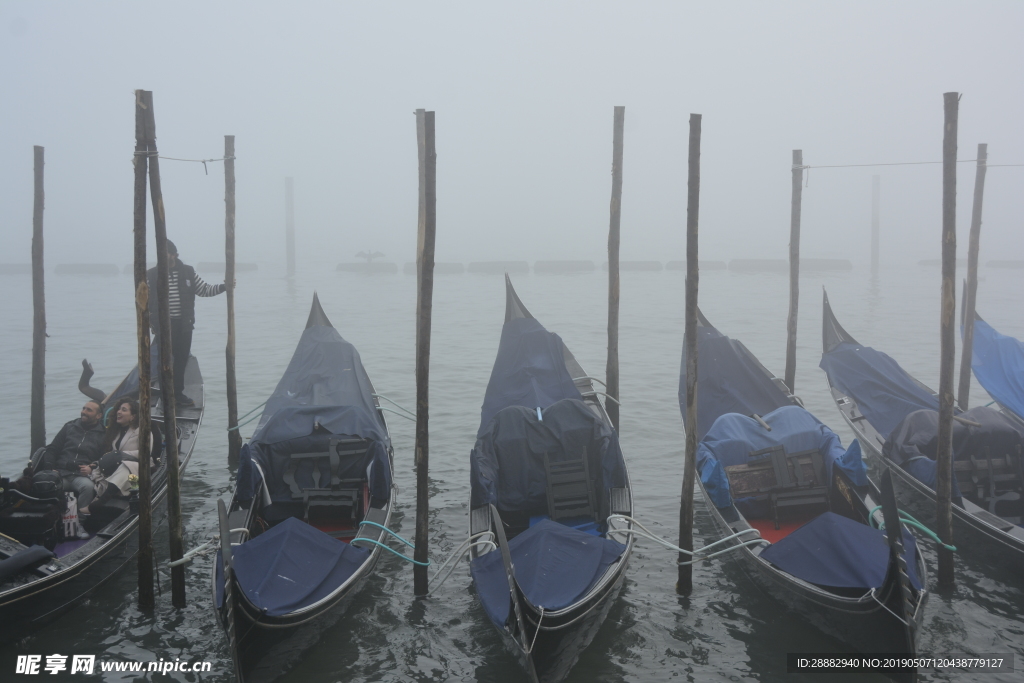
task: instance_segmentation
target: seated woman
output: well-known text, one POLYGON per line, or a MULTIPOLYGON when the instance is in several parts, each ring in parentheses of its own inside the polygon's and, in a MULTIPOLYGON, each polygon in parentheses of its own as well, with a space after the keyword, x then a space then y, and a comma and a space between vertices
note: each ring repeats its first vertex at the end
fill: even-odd
MULTIPOLYGON (((97 496, 88 507, 82 509, 81 513, 90 514, 90 509, 94 509, 117 497, 126 497, 130 490, 129 476, 133 475, 137 476, 139 471, 139 404, 132 399, 126 397, 118 400, 113 408, 114 416, 108 422, 105 444, 105 453, 93 467, 92 477, 96 488, 97 496)), ((151 430, 150 437, 150 454, 154 452, 153 444, 158 442, 159 432, 155 437, 151 430)), ((156 460, 151 458, 151 467, 156 465, 156 460)))

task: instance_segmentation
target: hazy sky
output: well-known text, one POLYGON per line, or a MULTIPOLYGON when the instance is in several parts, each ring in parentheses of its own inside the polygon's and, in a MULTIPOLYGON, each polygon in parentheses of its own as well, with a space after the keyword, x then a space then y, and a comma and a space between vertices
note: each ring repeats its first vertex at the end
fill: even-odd
MULTIPOLYGON (((295 176, 299 263, 348 261, 360 249, 378 249, 400 264, 415 257, 417 184, 414 108, 436 110, 438 165, 437 260, 606 258, 613 105, 626 105, 622 259, 684 259, 687 120, 691 111, 703 114, 701 256, 707 259, 787 256, 791 149, 802 148, 808 165, 941 160, 943 91, 961 91, 959 158, 974 159, 978 142, 988 142, 991 164, 1024 162, 1024 2, 807 2, 223 3, 68 3, 3 1, 0 6, 0 262, 29 262, 32 203, 32 144, 46 146, 46 241, 48 266, 73 261, 127 264, 131 257, 134 88, 154 90, 159 150, 168 157, 221 157, 224 133, 237 135, 239 260, 283 262, 284 176, 295 176)), ((939 256, 941 166, 813 169, 804 193, 803 255, 848 258, 863 267, 869 259, 872 174, 882 175, 883 262, 939 256)), ((170 235, 187 261, 223 260, 223 167, 163 161, 161 167, 170 235)), ((988 170, 981 258, 1024 258, 1024 167, 988 170)), ((975 167, 959 165, 959 253, 965 254, 975 167)))

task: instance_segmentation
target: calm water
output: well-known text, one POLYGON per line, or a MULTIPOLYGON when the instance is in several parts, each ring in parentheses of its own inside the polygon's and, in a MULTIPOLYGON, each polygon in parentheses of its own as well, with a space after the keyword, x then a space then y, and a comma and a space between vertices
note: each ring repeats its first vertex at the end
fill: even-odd
MULTIPOLYGON (((837 644, 787 614, 756 589, 732 559, 697 566, 692 597, 676 597, 674 556, 641 540, 629 568, 626 585, 609 618, 572 673, 570 681, 745 680, 821 680, 785 674, 785 652, 837 650, 837 644)), ((434 598, 413 602, 410 565, 387 555, 351 610, 285 680, 306 682, 439 680, 518 681, 522 676, 470 592, 468 565, 463 565, 434 598)), ((243 412, 265 400, 285 368, 304 325, 314 288, 337 329, 358 348, 377 390, 409 408, 414 408, 414 277, 401 275, 369 277, 336 273, 321 263, 289 283, 271 267, 239 276, 237 299, 239 402, 243 412)), ((666 271, 623 274, 620 333, 622 419, 621 442, 634 485, 636 516, 666 537, 676 538, 684 443, 676 398, 683 326, 683 274, 666 271)), ((468 524, 469 455, 503 319, 504 293, 502 277, 467 274, 435 278, 431 381, 431 556, 438 562, 465 537, 468 524)), ((151 675, 151 680, 228 681, 231 670, 225 640, 213 616, 209 591, 209 556, 188 567, 188 607, 180 612, 170 607, 166 528, 157 529, 161 593, 155 613, 137 611, 134 571, 118 574, 69 615, 16 645, 0 649, 0 679, 11 680, 15 654, 95 654, 99 659, 212 661, 212 674, 151 675)), ((809 274, 803 279, 796 388, 809 409, 849 441, 851 436, 828 395, 824 375, 819 369, 822 284, 845 328, 863 343, 886 350, 917 377, 934 388, 938 382, 938 268, 887 269, 873 282, 865 268, 848 273, 809 274)), ((83 356, 95 365, 94 385, 110 389, 134 363, 134 315, 130 277, 76 278, 48 274, 47 433, 51 438, 66 420, 76 417, 83 398, 76 389, 83 356)), ((961 556, 955 592, 931 597, 919 642, 921 652, 1015 653, 1024 667, 1024 581, 1012 585, 990 577, 984 568, 961 556)), ((198 301, 194 350, 206 377, 207 405, 203 429, 182 486, 187 547, 202 543, 216 528, 216 501, 229 495, 233 479, 226 460, 224 364, 224 298, 198 301)), ((783 373, 788 280, 784 275, 703 272, 700 299, 704 314, 724 333, 742 340, 770 369, 783 373)), ((543 325, 560 334, 590 374, 605 376, 606 274, 567 276, 522 275, 514 280, 521 298, 543 325)), ((17 472, 28 454, 32 287, 27 276, 3 276, 0 376, 0 471, 17 472)), ((1003 333, 1024 337, 1019 295, 1024 272, 987 270, 979 286, 978 312, 1003 333)), ((391 421, 399 493, 396 528, 409 538, 414 530, 413 423, 394 417, 391 421)), ((712 531, 706 512, 697 506, 698 535, 712 531)), ((975 382, 971 405, 990 400, 975 382)), ((968 680, 954 675, 924 675, 925 680, 968 680)), ((128 673, 110 675, 109 680, 139 680, 128 673)), ((934 588, 934 552, 926 548, 934 588)))

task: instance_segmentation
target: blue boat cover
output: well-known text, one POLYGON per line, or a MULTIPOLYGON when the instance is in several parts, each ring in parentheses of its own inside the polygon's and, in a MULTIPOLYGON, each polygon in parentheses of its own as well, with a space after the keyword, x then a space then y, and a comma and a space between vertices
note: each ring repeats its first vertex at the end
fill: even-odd
POLYGON ((486 390, 481 412, 481 421, 477 437, 481 436, 494 416, 501 410, 510 406, 521 406, 544 409, 559 400, 568 398, 582 400, 581 396, 566 368, 563 355, 564 345, 559 335, 548 332, 535 318, 514 318, 504 323, 497 355, 486 390))
MULTIPOLYGON (((763 367, 742 343, 723 335, 712 326, 699 326, 698 331, 698 350, 697 437, 702 440, 716 420, 727 413, 753 414, 764 415, 784 406, 792 405, 792 401, 765 373, 763 367)), ((685 423, 686 417, 686 346, 684 342, 679 385, 679 404, 685 423)))
MULTIPOLYGON (((250 500, 260 479, 252 461, 258 462, 268 480, 268 488, 274 501, 292 500, 289 486, 283 480, 290 453, 326 452, 331 435, 364 438, 372 442, 367 456, 344 461, 342 478, 358 478, 367 475, 376 506, 387 499, 391 484, 391 468, 387 452, 391 442, 386 427, 375 406, 372 386, 355 347, 343 339, 336 329, 328 325, 316 324, 304 330, 289 365, 267 403, 254 436, 242 449, 236 481, 236 497, 240 500, 250 500)), ((311 486, 312 463, 305 463, 295 478, 301 486, 311 486)))
MULTIPOLYGON (((825 512, 763 551, 761 557, 787 573, 819 586, 837 588, 863 589, 880 588, 884 584, 890 556, 889 546, 884 532, 831 512, 825 512)), ((904 553, 911 585, 919 591, 921 584, 917 573, 916 544, 914 537, 904 527, 903 532, 904 553)))
POLYGON ((547 406, 539 420, 535 408, 512 406, 499 411, 482 431, 471 453, 471 502, 473 509, 493 503, 501 512, 547 513, 545 454, 554 462, 577 457, 583 452, 587 453, 589 473, 601 491, 625 486, 625 465, 616 432, 579 399, 564 399, 547 406))
POLYGON ((975 322, 972 356, 972 368, 977 379, 990 395, 1002 406, 1024 420, 1024 344, 1015 338, 1000 334, 984 321, 977 318, 975 322))
MULTIPOLYGON (((625 546, 613 540, 597 537, 549 520, 543 520, 513 538, 508 544, 517 584, 525 597, 535 606, 550 611, 563 609, 581 600, 625 550, 625 546)), ((471 561, 471 572, 477 591, 488 617, 499 627, 504 627, 509 617, 511 601, 508 581, 500 551, 495 550, 471 561)))
POLYGON ((854 400, 871 425, 883 436, 891 434, 905 417, 912 412, 923 409, 938 410, 938 399, 915 380, 894 360, 883 352, 851 342, 842 342, 832 350, 823 354, 820 366, 826 373, 831 384, 854 400))
POLYGON ((855 440, 849 449, 844 449, 838 436, 809 412, 799 406, 784 406, 763 416, 763 420, 772 428, 770 432, 750 417, 736 413, 726 414, 717 419, 698 447, 697 467, 706 491, 716 507, 725 508, 733 503, 724 467, 745 464, 758 459, 749 457, 750 453, 781 445, 788 454, 815 449, 821 453, 828 481, 832 480, 832 467, 839 467, 849 478, 854 485, 861 486, 868 484, 866 468, 862 459, 859 442, 855 440))
POLYGON ((233 548, 233 565, 238 584, 252 604, 272 616, 284 615, 309 606, 330 595, 354 574, 370 557, 370 551, 340 541, 294 518, 289 518, 255 538, 233 548))

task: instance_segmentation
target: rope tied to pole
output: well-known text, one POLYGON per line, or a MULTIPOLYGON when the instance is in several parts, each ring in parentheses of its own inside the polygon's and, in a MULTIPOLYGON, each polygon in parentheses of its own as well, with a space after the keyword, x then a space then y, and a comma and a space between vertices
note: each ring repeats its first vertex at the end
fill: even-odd
POLYGON ((235 160, 236 156, 230 156, 218 158, 200 159, 189 159, 160 156, 157 150, 135 151, 134 156, 140 156, 151 157, 160 159, 186 162, 203 163, 205 175, 208 175, 208 170, 207 163, 235 160))

